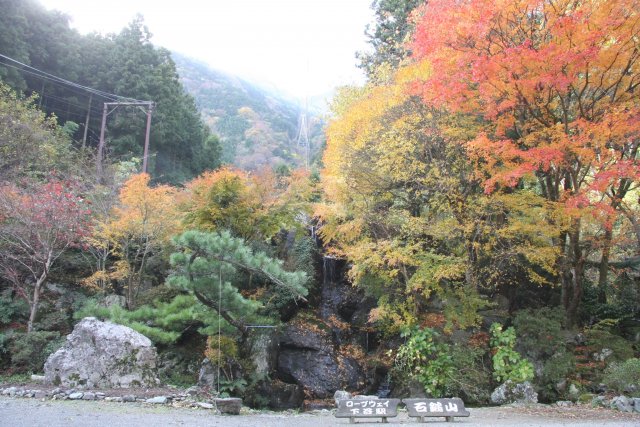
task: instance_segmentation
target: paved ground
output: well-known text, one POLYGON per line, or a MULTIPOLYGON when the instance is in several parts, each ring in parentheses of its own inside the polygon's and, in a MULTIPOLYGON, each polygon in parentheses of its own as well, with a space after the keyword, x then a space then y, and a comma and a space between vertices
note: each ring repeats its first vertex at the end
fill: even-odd
MULTIPOLYGON (((91 402, 79 401, 41 401, 34 399, 0 397, 0 427, 125 427, 169 426, 192 427, 201 426, 248 427, 305 427, 350 425, 348 419, 337 419, 328 411, 320 411, 312 413, 301 413, 289 412, 281 413, 248 411, 240 416, 226 416, 214 415, 211 410, 199 409, 186 409, 135 403, 91 402)), ((624 414, 616 411, 583 407, 561 408, 541 405, 527 408, 506 407, 469 409, 471 416, 467 418, 456 418, 454 423, 445 423, 443 418, 430 419, 425 425, 461 425, 485 427, 501 426, 537 426, 554 427, 558 426, 583 427, 601 426, 622 427, 640 426, 640 414, 624 414)), ((416 419, 408 419, 405 413, 401 413, 399 417, 390 419, 388 426, 418 425, 416 419)), ((356 424, 370 425, 381 423, 360 421, 356 424)))

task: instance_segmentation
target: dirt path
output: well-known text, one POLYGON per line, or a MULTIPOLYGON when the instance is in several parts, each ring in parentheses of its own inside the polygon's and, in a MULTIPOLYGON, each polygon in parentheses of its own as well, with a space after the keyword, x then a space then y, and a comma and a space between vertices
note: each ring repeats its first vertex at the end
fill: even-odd
MULTIPOLYGON (((350 425, 348 419, 336 419, 330 411, 320 411, 312 413, 302 413, 288 412, 283 413, 250 411, 238 416, 226 416, 214 415, 211 410, 177 408, 136 403, 91 402, 79 401, 57 401, 0 397, 0 427, 94 427, 169 426, 192 427, 198 426, 253 427, 308 427, 350 425)), ((486 427, 501 426, 588 426, 635 427, 640 426, 640 414, 625 414, 616 411, 581 407, 564 408, 545 406, 537 406, 529 408, 516 408, 510 407, 469 409, 471 416, 467 418, 456 418, 454 425, 462 425, 486 427)), ((399 417, 390 419, 388 426, 409 425, 417 424, 416 419, 408 419, 405 413, 401 413, 399 417)), ((444 421, 444 417, 428 420, 427 425, 453 425, 444 421)), ((358 422, 358 424, 372 425, 376 422, 358 422)))

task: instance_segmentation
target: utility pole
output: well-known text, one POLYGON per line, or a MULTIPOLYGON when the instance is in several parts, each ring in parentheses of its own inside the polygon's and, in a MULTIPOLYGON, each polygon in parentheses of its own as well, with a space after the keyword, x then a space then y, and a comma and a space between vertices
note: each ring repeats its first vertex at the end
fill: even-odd
POLYGON ((149 142, 150 134, 151 118, 153 107, 153 103, 148 105, 147 112, 147 118, 146 129, 144 149, 143 156, 143 173, 147 173, 147 166, 148 156, 149 142))
POLYGON ((146 113, 147 117, 146 128, 143 163, 143 172, 147 173, 147 163, 149 143, 151 120, 151 116, 154 104, 152 101, 141 101, 137 102, 104 102, 100 138, 96 160, 96 168, 99 181, 103 176, 103 155, 105 143, 105 132, 107 116, 113 112, 119 106, 131 106, 146 107, 146 113), (109 106, 113 106, 110 112, 109 110, 109 106))
POLYGON ((88 104, 88 108, 85 123, 83 138, 82 147, 85 148, 88 133, 88 129, 90 117, 91 108, 93 93, 91 93, 89 99, 88 104))

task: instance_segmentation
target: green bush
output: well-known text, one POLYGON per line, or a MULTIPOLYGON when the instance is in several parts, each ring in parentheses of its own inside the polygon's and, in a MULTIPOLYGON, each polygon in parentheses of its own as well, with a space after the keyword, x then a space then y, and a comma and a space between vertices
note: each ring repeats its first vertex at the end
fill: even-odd
POLYGON ((601 329, 597 326, 590 329, 585 330, 585 335, 588 347, 591 347, 593 352, 600 352, 604 349, 608 349, 612 351, 612 354, 606 360, 607 363, 616 362, 621 362, 633 357, 634 353, 633 345, 628 341, 618 335, 614 334, 605 328, 601 329))
POLYGON ((14 322, 25 323, 28 316, 29 310, 28 306, 24 300, 20 299, 11 298, 10 292, 6 291, 0 294, 0 325, 6 325, 14 322))
POLYGON ((510 380, 516 383, 532 380, 534 376, 534 371, 532 363, 522 357, 519 353, 515 351, 516 339, 516 332, 512 326, 503 331, 503 326, 498 323, 493 323, 490 328, 490 345, 494 353, 493 358, 493 376, 499 382, 503 382, 510 380))
POLYGON ((39 331, 34 332, 15 334, 12 339, 10 344, 11 352, 11 362, 13 367, 20 371, 41 372, 43 368, 44 363, 49 355, 58 350, 64 343, 64 338, 61 338, 59 332, 39 331))
POLYGON ((565 382, 575 370, 575 357, 567 349, 563 335, 563 324, 565 317, 564 309, 558 308, 550 308, 546 307, 539 309, 520 310, 514 318, 514 325, 517 333, 518 341, 517 347, 521 353, 538 364, 542 367, 535 379, 541 401, 556 401, 562 394, 557 385, 565 382))
POLYGON ((406 338, 406 342, 398 348, 393 369, 393 374, 398 375, 404 380, 416 380, 422 385, 426 393, 434 397, 441 397, 446 394, 446 386, 453 372, 454 367, 449 346, 443 343, 438 342, 438 334, 432 328, 411 328, 402 332, 401 336, 406 338))
POLYGON ((629 394, 633 397, 640 397, 640 359, 636 358, 631 358, 623 362, 612 363, 604 372, 603 383, 609 388, 619 393, 629 394))
POLYGON ((527 357, 533 360, 544 360, 558 353, 566 351, 562 324, 564 320, 565 316, 564 310, 560 308, 545 308, 539 309, 520 310, 514 317, 513 322, 517 335, 517 348, 527 357))
POLYGON ((491 379, 490 363, 486 348, 475 348, 460 344, 456 344, 450 347, 451 361, 453 368, 450 373, 445 386, 447 395, 461 397, 466 403, 483 404, 488 404, 492 388, 491 379))

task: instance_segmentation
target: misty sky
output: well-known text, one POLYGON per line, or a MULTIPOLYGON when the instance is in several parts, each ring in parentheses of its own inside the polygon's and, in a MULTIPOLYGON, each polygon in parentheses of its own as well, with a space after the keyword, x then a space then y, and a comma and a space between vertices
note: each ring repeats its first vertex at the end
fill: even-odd
POLYGON ((142 14, 153 36, 152 43, 206 62, 214 68, 224 70, 263 84, 268 84, 299 98, 326 93, 336 86, 363 82, 362 72, 356 68, 355 52, 366 49, 365 26, 372 21, 371 0, 112 0, 108 1, 86 0, 39 0, 46 8, 59 10, 71 16, 71 25, 82 33, 97 31, 103 33, 118 32, 131 21, 137 13, 142 14))

